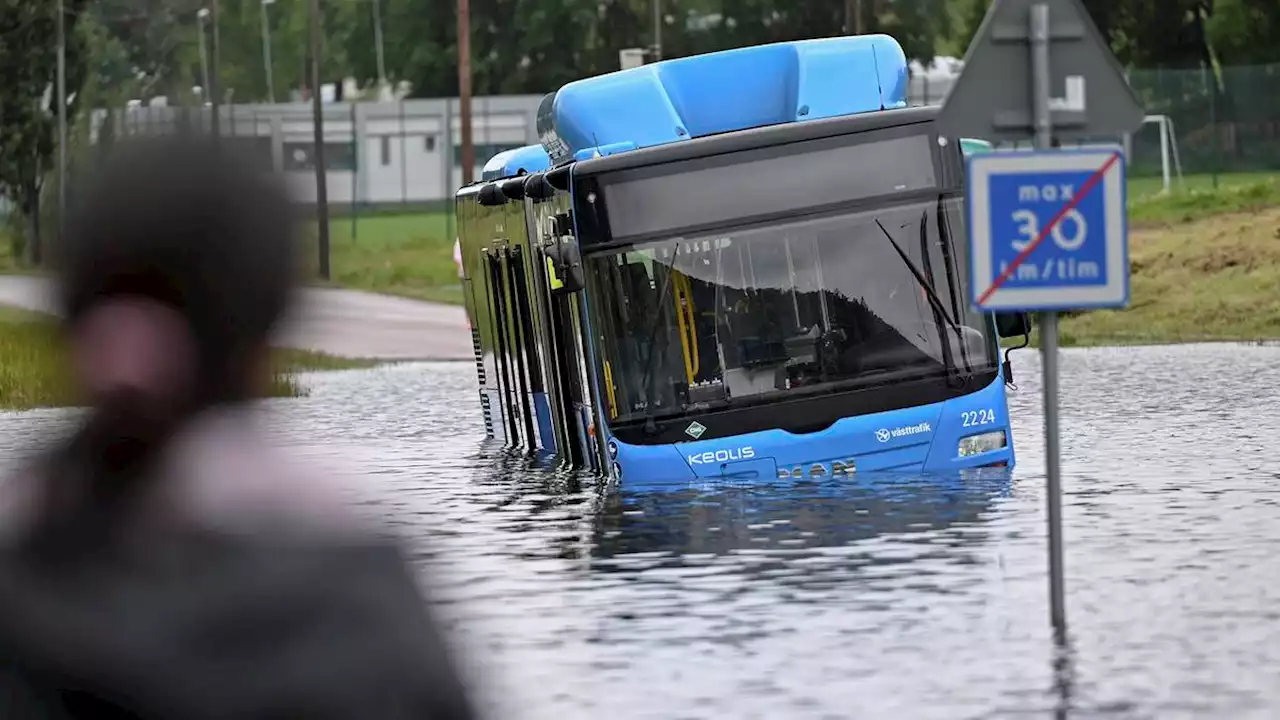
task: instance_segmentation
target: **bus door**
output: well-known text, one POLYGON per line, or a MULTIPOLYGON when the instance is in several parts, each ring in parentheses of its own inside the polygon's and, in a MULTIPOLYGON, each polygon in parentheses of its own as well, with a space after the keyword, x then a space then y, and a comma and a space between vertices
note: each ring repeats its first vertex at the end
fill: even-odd
POLYGON ((545 445, 546 440, 539 441, 539 435, 545 435, 541 415, 537 407, 536 398, 544 392, 541 376, 541 370, 534 335, 524 251, 519 245, 504 250, 504 257, 507 274, 511 313, 512 352, 515 362, 525 441, 524 448, 531 453, 536 452, 541 445, 545 445))
POLYGON ((548 393, 550 411, 554 416, 553 426, 556 433, 557 450, 563 464, 576 469, 584 465, 584 431, 574 407, 581 406, 580 367, 573 358, 572 344, 566 330, 569 297, 556 294, 556 279, 550 267, 550 260, 539 244, 532 251, 536 270, 534 275, 541 299, 541 313, 548 342, 547 352, 548 378, 551 386, 548 393))
POLYGON ((563 352, 568 370, 568 386, 565 391, 572 402, 568 406, 572 411, 575 429, 582 457, 578 466, 598 471, 602 470, 598 461, 599 450, 595 432, 595 419, 591 401, 591 392, 587 371, 586 358, 581 321, 581 305, 578 296, 567 295, 557 298, 556 312, 559 317, 558 330, 562 334, 563 352))
MULTIPOLYGON (((553 379, 553 410, 557 413, 563 446, 562 456, 569 467, 576 469, 586 467, 592 455, 587 450, 590 440, 587 429, 591 427, 588 405, 585 399, 585 366, 580 344, 577 339, 578 326, 574 319, 577 309, 572 295, 557 293, 558 281, 551 266, 550 259, 539 246, 534 254, 542 270, 540 274, 545 290, 545 306, 550 345, 548 356, 554 367, 550 375, 553 379)), ((554 239, 555 233, 548 227, 548 239, 554 239)))
POLYGON ((511 330, 510 315, 510 304, 507 292, 506 271, 500 249, 485 250, 485 262, 490 289, 489 296, 496 342, 495 353, 498 371, 498 382, 507 439, 506 446, 512 448, 521 447, 521 433, 520 399, 514 385, 518 374, 512 360, 514 341, 511 330))
POLYGON ((561 365, 557 353, 557 343, 552 324, 552 297, 549 291, 549 277, 545 271, 547 260, 541 244, 541 237, 536 205, 526 199, 526 232, 531 244, 516 250, 528 258, 528 289, 529 305, 533 316, 529 325, 530 336, 534 338, 535 354, 534 408, 542 449, 556 457, 560 464, 572 466, 573 444, 570 439, 571 422, 564 405, 561 390, 563 386, 561 365))

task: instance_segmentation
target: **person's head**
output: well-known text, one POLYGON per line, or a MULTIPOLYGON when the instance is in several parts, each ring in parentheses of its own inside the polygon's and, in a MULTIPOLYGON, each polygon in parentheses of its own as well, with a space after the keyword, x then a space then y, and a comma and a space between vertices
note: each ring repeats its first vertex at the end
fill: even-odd
POLYGON ((76 375, 91 407, 166 426, 211 405, 251 399, 268 368, 265 357, 271 332, 288 307, 293 288, 295 224, 285 188, 276 177, 211 139, 173 137, 127 142, 80 188, 55 259, 60 274, 59 297, 76 375))

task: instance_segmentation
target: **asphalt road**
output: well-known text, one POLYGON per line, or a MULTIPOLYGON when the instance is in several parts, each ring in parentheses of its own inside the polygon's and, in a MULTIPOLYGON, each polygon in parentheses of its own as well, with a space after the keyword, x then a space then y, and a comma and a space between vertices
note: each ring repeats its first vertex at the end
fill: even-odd
MULTIPOLYGON (((301 291, 300 303, 291 319, 283 324, 277 343, 284 346, 319 351, 339 356, 390 360, 471 360, 473 354, 465 314, 460 307, 350 290, 309 288, 301 291)), ((49 283, 42 278, 19 276, 0 276, 0 304, 43 312, 54 312, 49 283)))

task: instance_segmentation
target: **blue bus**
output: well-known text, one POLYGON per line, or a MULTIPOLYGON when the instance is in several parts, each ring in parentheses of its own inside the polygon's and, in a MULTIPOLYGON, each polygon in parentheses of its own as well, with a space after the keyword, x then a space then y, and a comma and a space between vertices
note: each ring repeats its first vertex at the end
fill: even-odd
POLYGON ((979 313, 968 302, 963 156, 988 145, 938 134, 935 109, 906 106, 907 62, 899 43, 885 35, 870 35, 780 43, 674 59, 569 83, 544 98, 537 115, 540 144, 502 153, 487 163, 481 180, 459 190, 456 201, 464 292, 475 348, 481 407, 489 434, 513 448, 572 467, 593 468, 616 479, 819 478, 882 471, 927 472, 1014 465, 1006 394, 1012 371, 998 339, 1028 336, 1028 317, 979 313))

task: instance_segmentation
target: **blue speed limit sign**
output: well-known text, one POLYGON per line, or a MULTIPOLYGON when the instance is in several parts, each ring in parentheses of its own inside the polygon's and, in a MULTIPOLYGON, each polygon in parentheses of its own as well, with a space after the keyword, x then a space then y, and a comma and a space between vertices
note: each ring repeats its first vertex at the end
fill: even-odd
POLYGON ((1012 151, 973 155, 968 160, 968 207, 970 242, 971 301, 981 310, 1061 310, 1122 307, 1128 304, 1129 286, 1124 159, 1119 150, 1090 150, 1012 151))

